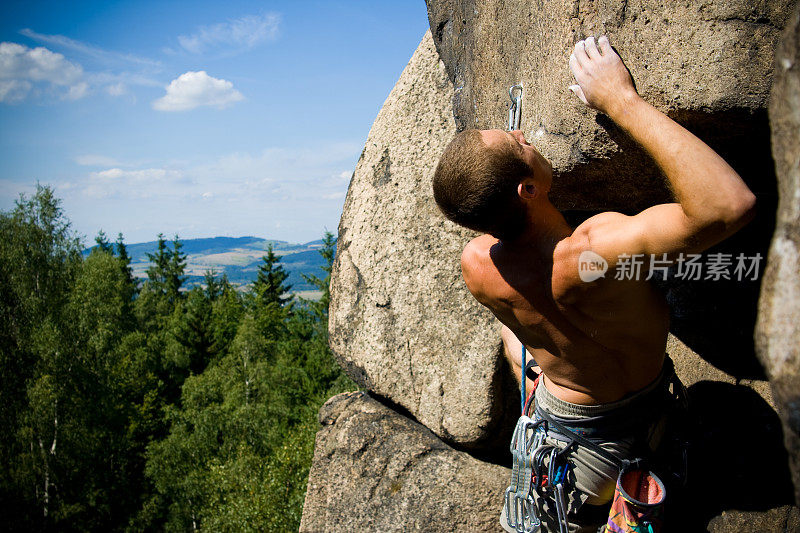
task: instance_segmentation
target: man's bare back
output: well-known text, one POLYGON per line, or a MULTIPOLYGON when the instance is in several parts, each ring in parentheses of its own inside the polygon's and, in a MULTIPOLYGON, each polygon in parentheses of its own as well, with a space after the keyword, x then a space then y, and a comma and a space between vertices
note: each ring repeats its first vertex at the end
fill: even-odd
POLYGON ((578 253, 569 236, 558 242, 549 256, 522 246, 514 246, 485 235, 472 240, 461 255, 466 279, 478 269, 481 273, 481 301, 523 342, 542 370, 546 386, 559 398, 572 403, 590 405, 613 402, 646 386, 658 376, 663 360, 668 328, 668 309, 662 295, 646 282, 607 280, 602 287, 586 291, 572 282, 565 271, 578 269, 578 253))
POLYGON ((735 171, 703 142, 637 96, 629 74, 604 36, 596 44, 592 37, 577 44, 569 64, 579 84, 570 88, 584 103, 608 115, 650 154, 667 177, 678 201, 649 208, 634 217, 610 212, 593 216, 573 230, 546 197, 553 177, 549 163, 517 132, 481 131, 483 141, 488 148, 510 143, 531 171, 520 179, 518 195, 525 208, 525 227, 518 237, 501 240, 487 234, 470 241, 462 255, 462 271, 469 290, 525 345, 541 367, 546 387, 557 397, 571 403, 591 405, 613 402, 647 386, 656 379, 662 367, 668 330, 668 308, 662 295, 644 279, 616 280, 612 274, 621 257, 640 254, 646 259, 641 271, 646 272, 650 256, 673 261, 682 253, 697 253, 730 236, 750 220, 754 209, 754 197, 735 171), (609 275, 592 281, 581 280, 578 259, 587 251, 608 262, 609 275))

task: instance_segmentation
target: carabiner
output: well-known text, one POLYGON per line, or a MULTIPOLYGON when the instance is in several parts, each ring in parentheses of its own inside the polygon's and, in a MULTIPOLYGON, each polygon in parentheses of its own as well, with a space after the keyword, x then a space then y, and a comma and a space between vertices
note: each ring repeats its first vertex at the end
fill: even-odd
MULTIPOLYGON (((521 113, 523 97, 523 86, 521 82, 510 87, 508 92, 511 103, 508 110, 508 131, 518 130, 521 129, 521 113), (518 90, 517 96, 515 96, 515 91, 518 90)), ((523 361, 523 370, 524 368, 524 359, 523 361)))

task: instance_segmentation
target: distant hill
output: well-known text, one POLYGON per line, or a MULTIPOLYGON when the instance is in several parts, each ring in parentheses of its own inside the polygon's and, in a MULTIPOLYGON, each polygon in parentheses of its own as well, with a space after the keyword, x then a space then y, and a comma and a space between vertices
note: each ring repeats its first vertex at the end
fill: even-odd
MULTIPOLYGON (((292 285, 292 292, 310 291, 316 289, 302 278, 303 274, 324 278, 326 274, 321 268, 324 264, 324 260, 319 253, 323 240, 317 240, 302 244, 246 236, 244 237, 221 237, 190 239, 180 239, 183 246, 182 251, 187 255, 186 280, 185 286, 189 288, 197 284, 202 284, 204 273, 208 270, 213 270, 219 274, 226 273, 231 282, 238 285, 245 285, 253 282, 256 278, 258 268, 269 244, 272 244, 274 253, 280 257, 280 263, 289 274, 287 282, 292 285)), ((131 266, 136 277, 146 279, 146 271, 150 264, 146 254, 156 253, 157 241, 150 242, 126 244, 128 252, 132 259, 131 266)), ((84 255, 88 255, 92 248, 84 250, 84 255)))

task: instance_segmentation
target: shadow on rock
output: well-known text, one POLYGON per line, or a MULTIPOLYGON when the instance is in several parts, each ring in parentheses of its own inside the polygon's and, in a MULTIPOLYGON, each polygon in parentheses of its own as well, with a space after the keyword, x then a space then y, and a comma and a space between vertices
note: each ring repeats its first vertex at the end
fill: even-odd
POLYGON ((709 521, 724 511, 740 511, 761 512, 793 503, 793 487, 790 479, 780 420, 775 412, 758 394, 748 387, 701 380, 688 389, 695 425, 691 437, 688 485, 682 493, 674 493, 668 512, 668 531, 705 531, 709 521))
POLYGON ((731 260, 730 279, 688 280, 675 278, 675 266, 669 274, 674 278, 662 284, 671 309, 671 332, 702 358, 721 370, 739 379, 767 379, 756 356, 753 335, 757 316, 761 279, 766 263, 767 254, 774 227, 775 196, 765 195, 759 198, 759 214, 753 222, 733 237, 705 252, 703 262, 706 267, 715 254, 723 254, 731 260), (741 280, 736 272, 737 258, 744 255, 744 263, 748 269, 755 264, 755 257, 761 257, 756 269, 750 272, 741 271, 741 280))
MULTIPOLYGON (((766 112, 762 110, 754 112, 744 109, 733 109, 724 112, 684 111, 671 112, 670 116, 700 138, 718 153, 735 169, 757 197, 757 215, 751 223, 730 238, 703 253, 703 267, 698 279, 676 279, 677 268, 671 268, 668 281, 658 283, 665 291, 671 310, 671 332, 702 358, 721 370, 740 379, 767 379, 756 357, 753 336, 757 316, 761 279, 774 229, 778 195, 775 168, 771 153, 769 124, 766 112), (714 254, 724 254, 724 260, 729 260, 728 279, 718 278, 707 270, 714 254), (744 266, 749 267, 757 261, 756 276, 746 271, 736 272, 739 255, 744 257, 744 266)), ((597 122, 622 149, 620 157, 647 168, 656 169, 655 162, 606 117, 598 114, 597 122)), ((644 206, 632 205, 625 214, 635 214, 644 206)), ((661 182, 655 189, 665 189, 666 179, 661 182)))

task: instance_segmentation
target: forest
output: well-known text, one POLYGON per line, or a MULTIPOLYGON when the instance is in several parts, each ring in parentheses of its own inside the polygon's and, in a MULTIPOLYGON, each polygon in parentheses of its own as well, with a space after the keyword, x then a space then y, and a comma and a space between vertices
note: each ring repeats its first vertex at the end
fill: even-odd
POLYGON ((203 286, 183 288, 185 258, 179 238, 167 242, 161 234, 143 284, 134 279, 122 234, 112 243, 101 231, 90 254, 82 258, 83 245, 73 231, 51 187, 38 186, 34 195, 21 195, 14 208, 0 214, 0 507, 5 531, 289 531, 298 529, 317 427, 317 412, 324 401, 334 394, 356 388, 334 361, 327 342, 328 287, 335 250, 335 236, 326 232, 321 252, 325 277, 308 276, 306 281, 323 291, 319 301, 292 298, 287 274, 270 248, 263 258, 256 281, 244 291, 213 272, 207 272, 203 286))

